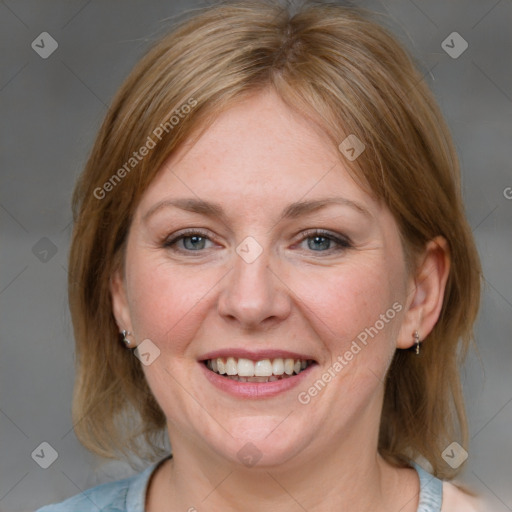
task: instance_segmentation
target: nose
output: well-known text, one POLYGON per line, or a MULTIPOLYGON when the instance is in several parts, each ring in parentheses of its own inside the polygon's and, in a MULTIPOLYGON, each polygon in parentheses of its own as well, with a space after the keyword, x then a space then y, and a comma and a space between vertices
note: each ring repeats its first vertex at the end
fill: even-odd
POLYGON ((253 261, 246 259, 235 252, 233 258, 233 269, 227 276, 219 296, 218 305, 218 311, 221 317, 244 330, 269 329, 277 325, 290 315, 291 307, 290 291, 279 274, 275 269, 279 267, 267 248, 253 261))

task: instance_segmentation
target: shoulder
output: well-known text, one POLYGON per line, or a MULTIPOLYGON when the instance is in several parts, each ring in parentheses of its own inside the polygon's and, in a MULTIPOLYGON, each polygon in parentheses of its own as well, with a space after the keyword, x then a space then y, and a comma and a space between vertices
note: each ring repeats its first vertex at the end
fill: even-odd
POLYGON ((483 503, 478 497, 474 496, 457 485, 453 483, 445 481, 443 484, 443 496, 441 512, 487 512, 483 507, 483 503))
POLYGON ((89 489, 62 502, 45 506, 35 512, 82 512, 85 510, 100 510, 103 512, 126 512, 127 495, 130 488, 140 475, 135 476, 121 480, 100 485, 89 489))
POLYGON ((82 512, 92 510, 98 510, 102 512, 143 512, 145 507, 145 501, 148 484, 157 468, 168 459, 173 457, 169 455, 163 459, 151 465, 141 472, 130 477, 91 488, 60 503, 48 505, 37 510, 36 512, 82 512))

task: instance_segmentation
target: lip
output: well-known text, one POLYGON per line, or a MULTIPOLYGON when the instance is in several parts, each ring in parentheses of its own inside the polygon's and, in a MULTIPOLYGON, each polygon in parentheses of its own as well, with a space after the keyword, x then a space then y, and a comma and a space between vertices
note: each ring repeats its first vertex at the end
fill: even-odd
POLYGON ((272 349, 253 351, 237 348, 231 349, 222 349, 210 352, 205 354, 199 358, 199 361, 205 361, 210 359, 231 357, 240 358, 244 358, 256 361, 264 359, 288 358, 292 359, 309 360, 313 360, 316 362, 315 358, 307 354, 301 354, 293 352, 272 349))
MULTIPOLYGON (((318 366, 317 363, 312 364, 298 374, 277 381, 264 383, 250 382, 239 382, 222 376, 208 369, 203 362, 198 362, 209 382, 217 388, 233 397, 247 399, 261 399, 270 398, 284 393, 296 387, 307 377, 314 367, 318 366)), ((215 357, 226 357, 213 355, 215 356, 206 358, 211 359, 215 357)), ((302 357, 294 357, 299 360, 302 357)), ((273 357, 283 357, 281 355, 273 357)), ((243 355, 241 357, 248 357, 243 355)))

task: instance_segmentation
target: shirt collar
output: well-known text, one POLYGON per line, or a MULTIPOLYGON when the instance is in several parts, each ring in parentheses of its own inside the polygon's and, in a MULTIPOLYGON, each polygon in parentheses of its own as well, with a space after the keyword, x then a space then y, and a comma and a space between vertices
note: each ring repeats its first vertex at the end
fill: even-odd
POLYGON ((136 477, 132 482, 127 490, 125 508, 126 512, 145 512, 145 508, 146 496, 150 480, 153 475, 161 464, 173 456, 171 454, 163 459, 151 465, 138 475, 136 477))

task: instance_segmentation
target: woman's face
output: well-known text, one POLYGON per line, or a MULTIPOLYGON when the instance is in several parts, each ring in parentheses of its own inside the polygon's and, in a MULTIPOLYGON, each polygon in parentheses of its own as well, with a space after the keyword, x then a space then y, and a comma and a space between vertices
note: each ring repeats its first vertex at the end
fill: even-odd
POLYGON ((119 326, 133 332, 142 354, 143 368, 149 384, 167 418, 171 442, 187 446, 209 456, 244 464, 283 465, 327 453, 337 443, 376 443, 385 375, 396 347, 396 341, 409 301, 407 293, 409 284, 397 226, 389 210, 366 194, 350 177, 343 164, 343 155, 304 119, 291 112, 272 92, 258 94, 222 114, 194 145, 181 147, 166 163, 139 203, 129 232, 124 277, 113 287, 114 309, 119 326), (237 375, 219 375, 214 369, 237 375), (214 359, 213 370, 204 363, 214 359), (257 378, 246 377, 256 371, 257 378))

